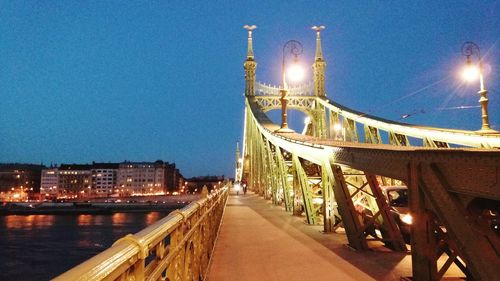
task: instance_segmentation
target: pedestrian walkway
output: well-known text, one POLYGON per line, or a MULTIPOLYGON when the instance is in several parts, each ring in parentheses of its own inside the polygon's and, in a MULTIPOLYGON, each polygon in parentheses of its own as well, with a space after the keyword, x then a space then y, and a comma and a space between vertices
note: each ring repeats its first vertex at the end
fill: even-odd
POLYGON ((322 227, 306 225, 303 218, 295 217, 285 211, 282 207, 276 206, 254 194, 238 195, 233 194, 229 197, 218 239, 215 248, 208 276, 208 281, 223 281, 268 280, 272 281, 333 280, 400 280, 401 276, 411 276, 410 255, 403 253, 373 251, 367 252, 355 252, 345 246, 347 242, 344 234, 329 233, 325 234, 321 232, 322 227))

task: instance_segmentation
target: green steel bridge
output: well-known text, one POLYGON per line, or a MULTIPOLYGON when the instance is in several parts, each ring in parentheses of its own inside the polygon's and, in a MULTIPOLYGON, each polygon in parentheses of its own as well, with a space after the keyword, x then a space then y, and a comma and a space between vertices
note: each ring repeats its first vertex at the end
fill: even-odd
MULTIPOLYGON (((320 32, 323 27, 314 27, 316 34, 316 51, 313 66, 313 82, 294 87, 272 87, 256 81, 256 61, 253 50, 252 33, 256 26, 244 26, 248 31, 248 51, 244 64, 246 84, 244 98, 245 103, 244 140, 242 150, 237 152, 236 181, 246 181, 253 192, 279 206, 291 215, 303 217, 308 225, 321 225, 324 233, 333 233, 343 227, 349 248, 361 253, 370 251, 375 239, 394 252, 411 251, 412 280, 441 280, 452 266, 459 269, 468 280, 498 280, 500 276, 500 237, 491 227, 491 215, 500 210, 500 135, 490 130, 471 131, 446 129, 412 125, 390 121, 353 110, 328 99, 324 87, 326 63, 322 53, 320 32), (409 207, 412 218, 410 230, 411 242, 407 245, 380 186, 406 185, 408 189, 409 207), (302 111, 311 119, 302 134, 286 128, 286 108, 302 111), (265 113, 275 109, 283 109, 282 125, 274 124, 265 113), (371 214, 368 219, 360 219, 359 205, 371 214), (367 231, 375 226, 381 235, 367 236, 367 231)), ((206 280, 218 231, 232 184, 227 182, 225 188, 172 214, 141 232, 121 238, 111 248, 60 276, 55 280, 206 280)))

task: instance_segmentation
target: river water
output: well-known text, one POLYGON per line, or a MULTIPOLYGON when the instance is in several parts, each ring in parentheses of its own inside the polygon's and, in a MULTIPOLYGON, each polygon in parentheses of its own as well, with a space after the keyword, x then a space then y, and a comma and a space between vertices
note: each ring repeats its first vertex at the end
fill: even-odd
POLYGON ((111 246, 113 242, 127 234, 137 232, 167 215, 169 212, 150 212, 148 213, 117 213, 106 215, 30 215, 24 216, 16 215, 0 216, 0 280, 13 280, 17 281, 32 280, 48 280, 62 273, 111 246))

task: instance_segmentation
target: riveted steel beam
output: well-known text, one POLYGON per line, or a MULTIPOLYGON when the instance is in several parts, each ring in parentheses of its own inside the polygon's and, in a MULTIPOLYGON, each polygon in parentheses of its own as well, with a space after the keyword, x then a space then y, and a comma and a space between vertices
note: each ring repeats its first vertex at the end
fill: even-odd
POLYGON ((406 251, 406 245, 401 234, 401 232, 393 216, 390 211, 390 208, 386 200, 374 175, 367 174, 366 179, 368 183, 374 199, 376 203, 379 215, 379 219, 380 227, 382 230, 382 234, 384 242, 389 245, 390 248, 396 251, 406 251))
POLYGON ((338 206, 335 200, 334 191, 333 193, 334 188, 335 178, 333 174, 332 168, 329 162, 324 162, 321 168, 322 176, 322 184, 323 206, 323 231, 326 233, 335 232, 337 225, 341 222, 336 220, 336 215, 338 215, 337 206, 338 206))
POLYGON ((338 210, 342 218, 342 220, 350 246, 357 250, 368 250, 369 248, 366 239, 362 236, 364 231, 362 219, 356 210, 352 198, 351 193, 348 186, 341 168, 339 165, 332 165, 333 173, 335 180, 334 196, 338 206, 338 210))
POLYGON ((289 175, 288 171, 289 171, 287 164, 284 159, 282 149, 276 146, 276 161, 279 179, 281 185, 283 190, 283 197, 285 206, 285 210, 291 212, 293 209, 293 201, 292 188, 289 179, 289 175))
POLYGON ((411 229, 412 265, 412 275, 415 280, 432 281, 437 280, 437 264, 436 241, 434 233, 434 225, 431 214, 426 209, 425 196, 419 185, 420 172, 415 162, 408 163, 408 177, 409 201, 410 212, 412 213, 413 221, 411 229))
POLYGON ((270 190, 272 200, 273 204, 278 205, 280 200, 279 199, 279 191, 280 187, 278 184, 279 172, 276 166, 275 162, 275 158, 274 154, 277 153, 272 149, 268 140, 264 140, 264 145, 266 164, 266 183, 270 190))
POLYGON ((434 209, 437 215, 446 228, 449 238, 457 245, 456 249, 461 257, 466 261, 467 265, 475 280, 493 280, 500 275, 500 238, 487 228, 480 228, 476 222, 457 195, 449 192, 449 183, 447 178, 442 172, 438 164, 433 163, 420 166, 420 171, 419 186, 434 209))
POLYGON ((318 218, 316 212, 317 211, 314 207, 313 202, 313 195, 307 174, 298 156, 292 155, 293 161, 294 169, 298 183, 302 196, 302 200, 307 222, 309 224, 315 224, 318 222, 318 218))

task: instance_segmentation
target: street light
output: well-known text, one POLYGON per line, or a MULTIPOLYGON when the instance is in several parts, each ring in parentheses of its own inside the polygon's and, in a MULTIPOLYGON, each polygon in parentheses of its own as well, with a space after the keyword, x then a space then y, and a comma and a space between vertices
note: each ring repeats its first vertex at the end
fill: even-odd
POLYGON ((298 41, 294 40, 290 40, 284 44, 283 48, 282 71, 283 83, 283 87, 280 91, 281 97, 280 99, 282 112, 282 120, 280 128, 275 132, 282 133, 289 133, 294 132, 292 129, 288 128, 287 117, 288 90, 287 79, 287 74, 291 82, 297 82, 301 80, 304 76, 304 71, 298 62, 298 57, 302 54, 303 50, 302 44, 298 41), (288 69, 285 68, 286 56, 287 54, 291 54, 293 57, 293 62, 288 69))
POLYGON ((488 118, 488 99, 487 97, 488 91, 485 89, 483 77, 482 60, 480 52, 479 46, 472 42, 465 42, 462 47, 462 55, 466 57, 466 65, 462 73, 463 77, 467 82, 471 82, 476 81, 479 77, 480 86, 480 90, 477 92, 480 96, 479 102, 481 106, 482 112, 482 124, 481 128, 477 133, 498 133, 498 132, 490 128, 488 118), (478 64, 474 65, 471 60, 471 56, 475 54, 478 59, 478 64))

